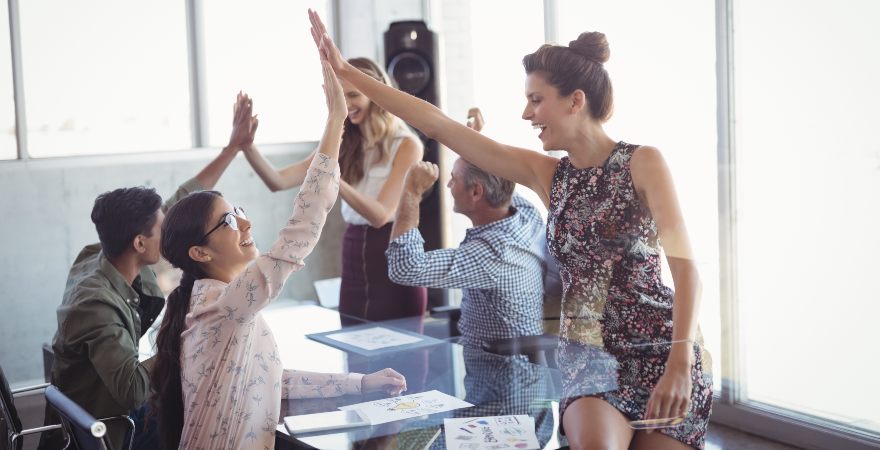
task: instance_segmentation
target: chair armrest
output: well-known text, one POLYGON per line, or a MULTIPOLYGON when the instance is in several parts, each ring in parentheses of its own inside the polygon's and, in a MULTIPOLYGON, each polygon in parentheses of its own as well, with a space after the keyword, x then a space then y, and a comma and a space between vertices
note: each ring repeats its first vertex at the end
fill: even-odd
POLYGON ((16 389, 12 389, 11 392, 13 394, 13 398, 16 398, 22 396, 19 394, 23 394, 28 392, 40 390, 44 390, 50 383, 43 383, 37 385, 29 386, 16 389))
POLYGON ((114 416, 96 419, 102 422, 122 421, 133 430, 135 427, 134 421, 130 417, 126 415, 120 415, 118 416, 114 416))
POLYGON ((58 429, 62 429, 62 425, 58 424, 48 425, 30 429, 24 429, 17 435, 21 436, 49 431, 58 429))

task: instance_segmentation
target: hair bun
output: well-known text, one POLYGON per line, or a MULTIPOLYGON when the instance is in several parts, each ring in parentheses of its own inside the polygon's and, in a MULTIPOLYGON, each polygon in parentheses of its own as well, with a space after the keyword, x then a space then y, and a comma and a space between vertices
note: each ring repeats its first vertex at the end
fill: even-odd
POLYGON ((605 35, 600 32, 585 32, 580 34, 576 40, 570 41, 568 48, 578 54, 592 61, 603 64, 609 60, 610 52, 608 42, 605 35))

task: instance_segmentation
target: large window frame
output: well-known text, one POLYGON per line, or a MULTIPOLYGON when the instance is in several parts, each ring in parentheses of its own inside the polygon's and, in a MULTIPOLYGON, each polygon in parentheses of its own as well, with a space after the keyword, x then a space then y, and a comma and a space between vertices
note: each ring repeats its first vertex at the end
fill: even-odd
MULTIPOLYGON (((7 0, 9 19, 9 26, 11 62, 15 119, 16 159, 0 160, 0 164, 12 164, 52 159, 87 158, 97 157, 114 160, 118 158, 129 161, 132 154, 152 154, 183 149, 162 148, 143 152, 133 152, 129 154, 107 155, 74 154, 57 157, 33 158, 28 149, 26 102, 24 86, 26 82, 23 73, 20 10, 19 5, 21 0, 7 0)), ((189 149, 199 149, 208 148, 208 124, 206 110, 204 47, 204 37, 202 17, 203 0, 185 0, 188 69, 189 85, 191 141, 189 149)), ((338 0, 323 0, 326 2, 328 31, 334 39, 338 38, 338 0)), ((269 145, 274 148, 278 145, 269 145)))
MULTIPOLYGON (((721 386, 717 386, 711 421, 743 430, 762 437, 800 447, 815 449, 872 449, 880 447, 880 435, 858 428, 785 408, 749 400, 743 385, 744 364, 742 338, 743 326, 740 322, 740 305, 738 300, 737 253, 737 168, 735 116, 736 112, 733 41, 734 0, 715 0, 716 88, 716 104, 718 192, 718 230, 721 327, 721 386)), ((544 0, 544 36, 547 43, 558 43, 560 1, 544 0)))

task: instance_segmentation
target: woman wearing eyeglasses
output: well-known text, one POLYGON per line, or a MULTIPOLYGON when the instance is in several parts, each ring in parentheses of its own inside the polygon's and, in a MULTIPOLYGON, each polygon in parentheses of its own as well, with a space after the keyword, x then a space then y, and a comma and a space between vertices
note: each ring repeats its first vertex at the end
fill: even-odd
MULTIPOLYGON (((241 208, 234 207, 216 191, 204 191, 187 196, 170 209, 163 224, 162 255, 183 273, 181 284, 168 298, 165 316, 157 340, 157 358, 151 374, 155 410, 159 411, 160 433, 166 449, 182 448, 261 449, 274 447, 281 398, 326 397, 366 391, 383 391, 395 395, 406 388, 405 378, 390 368, 367 375, 313 373, 283 369, 273 335, 260 313, 281 291, 289 274, 304 267, 304 259, 316 245, 328 212, 335 202, 339 187, 339 167, 337 161, 345 104, 339 83, 328 66, 324 64, 324 84, 329 113, 324 135, 307 171, 303 187, 294 200, 292 216, 269 251, 261 256, 252 239, 252 225, 241 208)), ((252 118, 252 127, 256 127, 256 118, 252 118)))

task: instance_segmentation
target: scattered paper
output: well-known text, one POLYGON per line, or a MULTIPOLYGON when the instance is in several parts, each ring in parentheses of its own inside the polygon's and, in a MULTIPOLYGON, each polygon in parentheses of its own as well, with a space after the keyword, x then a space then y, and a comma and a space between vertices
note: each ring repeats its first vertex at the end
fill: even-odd
POLYGON ((357 410, 360 414, 368 419, 370 423, 374 425, 457 409, 471 407, 475 405, 435 390, 426 392, 361 403, 340 407, 341 410, 357 410))
POLYGON ((535 432, 534 418, 526 415, 513 415, 472 418, 444 418, 444 423, 446 447, 449 450, 534 450, 540 448, 535 432))
POLYGON ((367 350, 374 350, 419 342, 421 338, 394 331, 380 326, 350 331, 346 331, 324 335, 327 338, 367 350))

